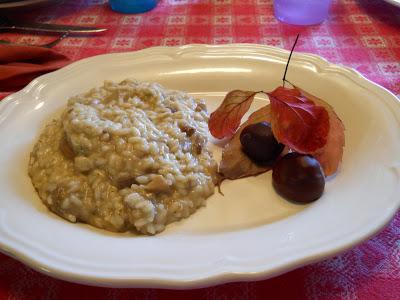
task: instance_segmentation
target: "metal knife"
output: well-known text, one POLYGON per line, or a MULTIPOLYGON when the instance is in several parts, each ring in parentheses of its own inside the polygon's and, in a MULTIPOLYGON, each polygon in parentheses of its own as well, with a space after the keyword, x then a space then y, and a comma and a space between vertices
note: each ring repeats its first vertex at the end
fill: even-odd
POLYGON ((0 31, 6 30, 19 31, 39 32, 52 33, 63 33, 68 32, 71 34, 91 34, 100 33, 105 31, 108 29, 102 28, 91 27, 70 25, 52 24, 45 23, 27 22, 14 21, 4 17, 0 17, 0 31))

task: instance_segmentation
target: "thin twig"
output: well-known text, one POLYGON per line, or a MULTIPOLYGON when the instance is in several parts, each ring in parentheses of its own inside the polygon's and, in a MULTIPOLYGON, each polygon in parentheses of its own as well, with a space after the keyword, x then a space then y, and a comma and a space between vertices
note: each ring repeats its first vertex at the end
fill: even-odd
POLYGON ((288 68, 291 57, 298 40, 300 33, 299 35, 298 33, 295 41, 293 45, 290 53, 289 56, 286 66, 283 78, 282 81, 283 79, 283 87, 285 87, 286 75, 288 68))

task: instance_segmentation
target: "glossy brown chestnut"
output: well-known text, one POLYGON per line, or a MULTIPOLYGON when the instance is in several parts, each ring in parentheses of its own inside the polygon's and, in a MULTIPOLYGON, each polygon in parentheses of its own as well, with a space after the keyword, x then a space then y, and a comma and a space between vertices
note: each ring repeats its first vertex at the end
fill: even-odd
POLYGON ((257 163, 268 163, 274 161, 279 155, 283 151, 284 145, 279 143, 275 138, 272 132, 270 123, 266 122, 258 122, 260 123, 251 124, 245 127, 242 131, 240 135, 240 140, 243 150, 251 159, 257 163))
POLYGON ((317 200, 323 193, 325 185, 325 178, 324 173, 318 161, 312 156, 292 152, 287 154, 278 160, 274 167, 272 176, 274 189, 283 197, 289 200, 302 203, 308 203, 317 200))

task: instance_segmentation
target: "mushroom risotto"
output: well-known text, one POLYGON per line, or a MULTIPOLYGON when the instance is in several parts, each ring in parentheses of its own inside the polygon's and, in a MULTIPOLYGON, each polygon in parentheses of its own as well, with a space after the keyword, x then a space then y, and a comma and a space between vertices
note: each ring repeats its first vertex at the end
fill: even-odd
POLYGON ((154 234, 164 230, 166 224, 187 217, 204 204, 206 199, 213 194, 217 165, 207 147, 208 133, 208 115, 203 101, 195 99, 183 92, 167 90, 156 84, 126 80, 120 83, 105 82, 103 86, 70 99, 61 117, 53 121, 45 127, 32 151, 29 164, 29 174, 38 193, 43 202, 51 211, 72 222, 84 222, 103 229, 120 232, 130 230, 136 230, 145 234, 154 234))

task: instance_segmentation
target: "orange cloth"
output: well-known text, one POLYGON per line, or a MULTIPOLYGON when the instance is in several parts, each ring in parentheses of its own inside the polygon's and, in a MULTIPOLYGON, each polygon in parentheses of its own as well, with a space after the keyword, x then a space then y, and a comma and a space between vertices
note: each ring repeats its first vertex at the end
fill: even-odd
POLYGON ((20 45, 2 44, 4 45, 0 45, 0 91, 5 92, 15 91, 25 86, 36 77, 60 68, 70 63, 70 60, 64 55, 56 52, 55 50, 41 47, 20 45))

